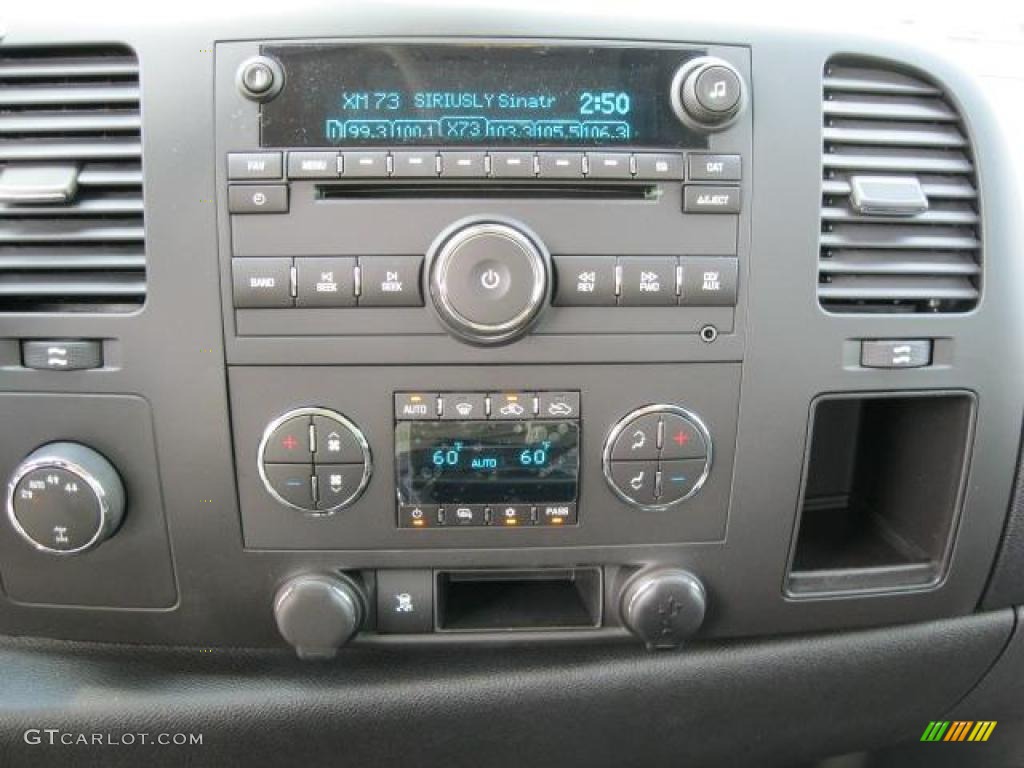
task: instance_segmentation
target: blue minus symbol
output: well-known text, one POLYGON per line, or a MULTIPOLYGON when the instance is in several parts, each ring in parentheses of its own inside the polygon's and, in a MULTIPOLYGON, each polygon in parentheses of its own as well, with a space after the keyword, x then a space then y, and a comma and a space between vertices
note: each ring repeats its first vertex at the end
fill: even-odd
POLYGON ((298 479, 293 479, 286 481, 286 485, 293 487, 298 487, 304 485, 303 481, 298 479))
POLYGON ((671 478, 671 481, 677 483, 684 483, 688 480, 686 476, 675 476, 671 478))

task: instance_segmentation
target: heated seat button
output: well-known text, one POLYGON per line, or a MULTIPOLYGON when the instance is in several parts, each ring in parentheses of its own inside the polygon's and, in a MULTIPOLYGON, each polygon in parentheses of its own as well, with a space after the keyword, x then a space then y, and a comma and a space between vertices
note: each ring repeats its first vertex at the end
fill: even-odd
POLYGON ((676 271, 677 261, 675 257, 623 257, 620 261, 622 274, 621 281, 621 302, 623 306, 670 306, 676 304, 676 271))
POLYGON ((275 428, 267 438, 263 454, 263 461, 270 463, 302 463, 309 464, 312 460, 310 436, 310 419, 306 416, 298 416, 285 421, 275 428))
POLYGON ((613 485, 622 496, 639 505, 653 505, 657 503, 656 488, 658 469, 658 461, 611 461, 610 466, 610 479, 613 485))
POLYGON ((314 468, 317 493, 317 510, 330 510, 346 504, 358 491, 362 482, 365 469, 365 464, 317 464, 314 468))
POLYGON ((662 416, 662 434, 661 459, 687 459, 704 457, 707 453, 707 446, 701 433, 693 423, 679 415, 671 413, 667 413, 662 416))
POLYGON ((396 634, 411 634, 432 632, 433 628, 433 572, 424 568, 423 570, 380 570, 376 572, 377 631, 381 633, 396 634))
POLYGON ((361 289, 359 300, 360 306, 385 306, 396 307, 423 306, 423 300, 420 282, 420 276, 423 259, 421 256, 371 256, 359 258, 359 264, 361 275, 361 289))
POLYGON ((263 468, 268 485, 281 500, 305 510, 315 510, 315 504, 313 493, 313 468, 307 464, 278 464, 264 463, 263 468))
POLYGON ((617 261, 614 256, 553 256, 557 282, 557 287, 553 303, 558 306, 614 306, 616 302, 615 270, 617 261))
POLYGON ((334 419, 321 415, 314 415, 313 420, 313 430, 315 442, 315 462, 320 463, 355 463, 362 464, 364 460, 363 448, 356 436, 348 427, 334 419))
POLYGON ((660 474, 658 479, 657 500, 658 505, 666 505, 674 503, 690 495, 704 476, 707 466, 705 458, 663 461, 660 464, 660 474))

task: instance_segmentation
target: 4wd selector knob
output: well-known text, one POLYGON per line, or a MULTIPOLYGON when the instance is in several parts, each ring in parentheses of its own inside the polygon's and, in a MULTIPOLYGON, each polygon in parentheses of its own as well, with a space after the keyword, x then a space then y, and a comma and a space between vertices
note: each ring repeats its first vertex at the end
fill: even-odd
POLYGON ((707 600, 705 590, 700 580, 689 571, 675 568, 663 568, 640 573, 627 584, 623 591, 620 607, 621 617, 627 628, 651 649, 670 648, 677 647, 698 631, 704 620, 707 600))
POLYGON ((675 75, 671 87, 671 102, 675 113, 684 124, 701 131, 719 131, 735 121, 745 104, 746 96, 742 77, 736 68, 728 62, 714 57, 698 57, 684 64, 675 75))
POLYGON ((550 293, 550 257, 539 238, 518 222, 496 218, 474 218, 458 222, 444 232, 433 244, 428 255, 428 277, 430 294, 441 320, 455 336, 470 343, 493 344, 511 341, 525 333, 537 318, 550 293))
POLYGON ((7 503, 8 517, 16 532, 37 550, 53 554, 67 555, 81 553, 96 547, 116 531, 122 520, 125 503, 125 493, 120 477, 111 463, 96 451, 84 445, 68 442, 56 442, 38 448, 17 467, 9 483, 7 503))

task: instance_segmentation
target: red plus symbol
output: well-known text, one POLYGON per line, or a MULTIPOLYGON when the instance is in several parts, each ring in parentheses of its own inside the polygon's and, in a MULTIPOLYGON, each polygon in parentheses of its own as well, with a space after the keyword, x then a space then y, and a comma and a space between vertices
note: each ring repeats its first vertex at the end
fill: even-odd
POLYGON ((682 431, 678 431, 674 436, 672 440, 678 444, 676 445, 682 446, 686 444, 689 440, 689 435, 682 431))
POLYGON ((288 435, 282 440, 282 444, 288 451, 293 450, 298 447, 298 442, 294 436, 288 435))

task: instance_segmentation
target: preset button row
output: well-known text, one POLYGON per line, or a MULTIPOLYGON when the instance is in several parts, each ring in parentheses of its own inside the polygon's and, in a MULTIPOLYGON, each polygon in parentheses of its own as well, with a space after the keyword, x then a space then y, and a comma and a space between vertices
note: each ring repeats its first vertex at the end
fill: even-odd
MULTIPOLYGON (((683 181, 684 176, 684 155, 675 153, 634 153, 614 151, 538 151, 472 150, 395 150, 315 151, 292 151, 287 153, 287 177, 293 179, 384 178, 446 177, 455 178, 628 179, 683 181)), ((285 166, 281 152, 241 152, 228 154, 228 178, 232 180, 263 180, 280 179, 284 176, 285 166)), ((689 153, 685 156, 686 178, 693 181, 737 181, 741 179, 741 155, 730 154, 689 153)))
POLYGON ((556 288, 553 304, 560 306, 734 306, 737 300, 738 282, 738 259, 729 257, 617 256, 555 256, 556 288))
POLYGON ((423 256, 367 256, 359 257, 232 258, 234 307, 239 308, 327 307, 401 307, 424 306, 420 278, 423 256))
POLYGON ((542 504, 513 504, 491 505, 474 504, 456 505, 409 505, 403 504, 399 506, 399 527, 418 529, 429 528, 488 527, 511 528, 535 526, 561 527, 578 524, 576 503, 546 503, 542 504))

